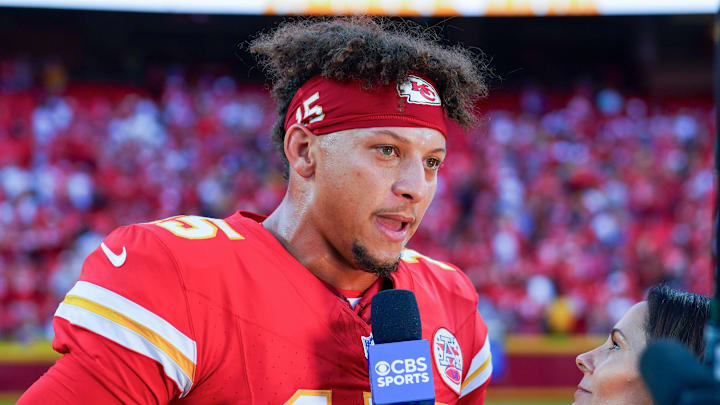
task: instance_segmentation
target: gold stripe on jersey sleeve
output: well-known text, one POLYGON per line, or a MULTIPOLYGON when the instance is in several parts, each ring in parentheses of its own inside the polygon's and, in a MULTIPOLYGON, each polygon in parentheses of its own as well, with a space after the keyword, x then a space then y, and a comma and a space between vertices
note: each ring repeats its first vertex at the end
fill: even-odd
POLYGON ((489 356, 485 362, 479 367, 470 375, 469 375, 461 385, 461 390, 465 388, 473 379, 481 373, 487 368, 491 361, 491 356, 489 356))
POLYGON ((101 316, 117 324, 125 327, 140 335, 161 350, 167 355, 192 379, 194 380, 195 364, 182 353, 173 345, 161 336, 145 326, 118 312, 95 302, 82 297, 71 295, 67 295, 63 302, 67 304, 82 308, 101 316))

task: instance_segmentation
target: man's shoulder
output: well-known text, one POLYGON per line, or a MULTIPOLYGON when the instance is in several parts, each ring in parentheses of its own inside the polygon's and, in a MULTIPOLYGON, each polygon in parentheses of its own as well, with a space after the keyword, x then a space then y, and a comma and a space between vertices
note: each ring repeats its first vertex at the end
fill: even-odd
POLYGON ((401 263, 408 271, 409 276, 412 278, 415 288, 422 288, 442 292, 445 297, 451 296, 461 300, 465 300, 473 302, 477 302, 477 293, 472 283, 460 268, 452 264, 432 258, 412 249, 403 249, 401 256, 401 263))
POLYGON ((251 259, 258 250, 272 249, 272 245, 267 243, 267 236, 258 231, 259 224, 252 219, 246 218, 237 214, 224 219, 193 215, 179 215, 144 223, 140 223, 118 228, 114 233, 122 231, 127 237, 134 238, 141 234, 151 235, 156 242, 163 247, 165 252, 158 251, 157 254, 167 253, 173 258, 181 260, 185 265, 194 263, 194 257, 200 262, 206 264, 214 258, 219 259, 229 255, 237 258, 238 250, 247 254, 239 257, 251 259))
POLYGON ((179 215, 163 219, 119 227, 109 234, 90 258, 90 262, 100 264, 104 267, 109 264, 126 272, 135 272, 137 276, 146 279, 166 277, 175 272, 181 278, 193 283, 216 278, 226 272, 230 274, 239 270, 253 267, 253 263, 268 255, 275 246, 267 240, 267 236, 257 222, 237 215, 224 219, 192 215, 179 215))
POLYGON ((191 244, 206 246, 225 246, 229 243, 245 240, 248 232, 246 220, 237 220, 235 216, 224 219, 193 215, 178 215, 170 217, 149 222, 130 225, 129 227, 135 229, 139 232, 146 231, 152 233, 171 249, 175 249, 178 245, 182 247, 191 244))
POLYGON ((196 304, 198 296, 206 297, 221 305, 227 305, 228 290, 242 284, 248 273, 252 271, 254 262, 267 253, 260 248, 262 243, 251 243, 249 248, 245 242, 254 241, 253 235, 243 224, 236 221, 231 225, 227 220, 196 216, 177 216, 155 221, 122 226, 111 232, 85 260, 79 281, 70 293, 99 304, 113 299, 119 303, 113 310, 134 321, 148 313, 147 318, 160 317, 188 336, 192 335, 189 313, 194 312, 201 323, 204 309, 196 304))

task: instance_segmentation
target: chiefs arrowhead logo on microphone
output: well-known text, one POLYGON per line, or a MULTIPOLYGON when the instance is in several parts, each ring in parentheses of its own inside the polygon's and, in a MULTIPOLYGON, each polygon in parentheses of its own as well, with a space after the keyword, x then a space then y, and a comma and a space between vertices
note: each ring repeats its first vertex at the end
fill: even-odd
POLYGON ((434 87, 427 81, 419 77, 413 75, 408 75, 408 81, 397 85, 398 96, 406 98, 408 103, 440 106, 441 104, 440 98, 434 87))

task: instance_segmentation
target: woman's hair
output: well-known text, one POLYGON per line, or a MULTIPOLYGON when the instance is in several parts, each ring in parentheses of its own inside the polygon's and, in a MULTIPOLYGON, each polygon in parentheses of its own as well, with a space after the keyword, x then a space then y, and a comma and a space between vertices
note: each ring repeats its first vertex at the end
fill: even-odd
POLYGON ((440 44, 437 35, 431 30, 409 22, 398 23, 383 19, 364 17, 340 17, 300 19, 286 22, 270 32, 262 34, 250 42, 249 50, 257 56, 272 84, 272 94, 277 104, 278 119, 274 127, 271 138, 282 151, 285 133, 283 125, 288 107, 297 90, 309 79, 317 75, 338 81, 361 80, 368 89, 406 80, 409 73, 418 73, 430 79, 440 94, 445 112, 452 119, 461 125, 468 127, 477 121, 477 101, 487 93, 486 79, 490 73, 486 63, 480 54, 459 46, 451 47, 440 44))
POLYGON ((699 295, 675 290, 666 285, 652 287, 649 291, 647 300, 648 306, 648 316, 645 328, 648 343, 664 338, 676 340, 688 347, 696 357, 701 358, 704 352, 704 328, 710 316, 710 298, 699 295))

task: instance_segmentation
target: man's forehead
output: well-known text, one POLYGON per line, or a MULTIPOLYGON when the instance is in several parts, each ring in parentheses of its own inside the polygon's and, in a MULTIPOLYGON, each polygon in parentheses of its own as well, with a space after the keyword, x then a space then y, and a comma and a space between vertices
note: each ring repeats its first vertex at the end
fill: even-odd
POLYGON ((401 144, 412 144, 420 146, 430 146, 434 148, 445 148, 446 142, 445 138, 440 131, 431 128, 415 127, 373 127, 369 128, 359 128, 343 131, 339 131, 335 133, 340 138, 344 137, 358 141, 363 141, 369 138, 389 138, 401 144))

